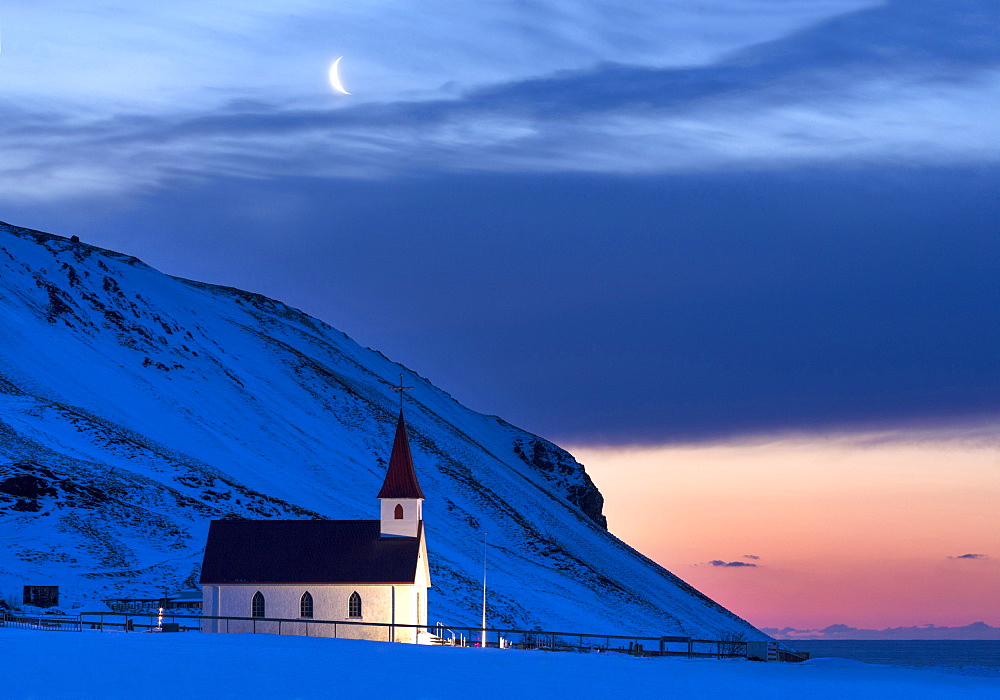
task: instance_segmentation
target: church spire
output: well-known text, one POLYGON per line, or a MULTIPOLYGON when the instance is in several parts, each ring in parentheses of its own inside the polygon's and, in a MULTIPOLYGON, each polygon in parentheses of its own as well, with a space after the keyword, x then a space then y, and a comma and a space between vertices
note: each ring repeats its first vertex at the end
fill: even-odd
POLYGON ((424 499, 425 497, 418 482, 413 464, 403 413, 401 408, 399 415, 396 433, 385 479, 377 498, 382 499, 424 499))

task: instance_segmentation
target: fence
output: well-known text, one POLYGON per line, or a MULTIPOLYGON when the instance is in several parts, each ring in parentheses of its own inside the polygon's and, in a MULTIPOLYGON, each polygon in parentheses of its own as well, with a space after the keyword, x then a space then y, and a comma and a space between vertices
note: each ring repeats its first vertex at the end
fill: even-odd
POLYGON ((117 612, 141 612, 156 608, 173 609, 202 609, 202 599, 163 597, 165 598, 115 598, 102 600, 111 610, 117 612))
POLYGON ((653 637, 491 628, 468 627, 438 624, 428 626, 422 625, 327 620, 170 614, 145 613, 86 612, 79 615, 79 628, 104 629, 175 631, 207 631, 210 624, 220 632, 286 634, 346 639, 395 640, 402 630, 408 630, 410 638, 426 633, 425 641, 455 646, 480 646, 485 642, 488 647, 586 652, 609 652, 643 656, 667 656, 693 658, 756 658, 760 660, 801 661, 808 659, 808 654, 780 649, 774 642, 748 642, 740 640, 710 640, 676 636, 653 637), (762 656, 756 653, 757 645, 765 645, 766 653, 762 656))
POLYGON ((76 617, 50 615, 32 616, 22 616, 9 613, 0 614, 0 627, 4 627, 48 631, 82 631, 82 618, 76 617))
POLYGON ((431 626, 369 622, 275 618, 116 612, 84 612, 75 617, 48 615, 36 616, 0 615, 0 626, 49 631, 80 631, 84 629, 170 632, 201 631, 214 622, 219 632, 284 634, 349 639, 365 639, 393 641, 400 630, 410 630, 409 638, 425 633, 424 641, 457 646, 480 646, 484 643, 490 647, 600 653, 606 652, 645 656, 700 658, 749 658, 765 661, 805 661, 809 654, 782 649, 774 642, 749 642, 736 639, 708 640, 677 636, 654 637, 526 630, 453 626, 440 623, 431 626))

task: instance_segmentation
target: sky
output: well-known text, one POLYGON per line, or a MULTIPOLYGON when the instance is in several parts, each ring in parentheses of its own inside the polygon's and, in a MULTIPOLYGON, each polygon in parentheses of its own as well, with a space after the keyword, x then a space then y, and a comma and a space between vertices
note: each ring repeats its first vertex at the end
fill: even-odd
POLYGON ((612 531, 760 626, 1000 624, 1000 421, 1000 128, 1000 6, 991 0, 675 0, 602 0, 286 2, 5 2, 0 8, 0 219, 136 255, 169 274, 251 289, 299 307, 418 372, 474 409, 497 415, 572 449, 604 492, 612 531), (326 71, 338 56, 347 97, 330 89, 326 71))

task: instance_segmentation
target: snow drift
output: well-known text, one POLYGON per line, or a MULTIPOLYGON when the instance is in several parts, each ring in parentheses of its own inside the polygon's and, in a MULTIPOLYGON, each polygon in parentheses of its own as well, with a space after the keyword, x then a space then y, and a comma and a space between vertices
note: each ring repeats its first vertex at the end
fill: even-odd
POLYGON ((996 700, 1000 695, 1000 679, 985 667, 945 668, 913 669, 826 658, 793 664, 635 657, 614 653, 575 653, 444 647, 270 635, 155 634, 90 631, 55 633, 0 628, 0 652, 7 668, 18 670, 3 677, 4 698, 52 698, 241 699, 409 697, 415 700, 474 696, 478 700, 508 700, 512 698, 585 698, 589 699, 654 698, 766 700, 797 698, 812 700, 876 699, 883 700, 996 700))

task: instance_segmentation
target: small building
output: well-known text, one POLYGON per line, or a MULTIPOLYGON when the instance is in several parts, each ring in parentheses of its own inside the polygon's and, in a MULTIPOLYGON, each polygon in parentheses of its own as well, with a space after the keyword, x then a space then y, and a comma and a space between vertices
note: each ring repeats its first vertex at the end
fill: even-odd
POLYGON ((202 595, 200 590, 195 589, 193 590, 185 590, 179 591, 168 596, 162 607, 175 610, 194 609, 200 610, 202 607, 202 595))
POLYGON ((59 587, 55 585, 25 585, 23 588, 23 594, 22 601, 23 605, 45 608, 56 607, 59 605, 59 587))
POLYGON ((385 480, 378 494, 380 518, 376 520, 220 520, 211 522, 201 575, 204 616, 244 617, 252 620, 203 620, 202 629, 209 632, 279 632, 279 623, 267 618, 282 618, 280 633, 389 641, 417 642, 417 629, 394 625, 427 625, 427 590, 431 586, 422 514, 423 493, 417 481, 403 415, 401 410, 385 480), (383 626, 308 624, 308 620, 379 624, 383 626))
POLYGON ((111 598, 102 600, 113 612, 155 612, 159 610, 200 610, 202 606, 202 594, 200 590, 186 590, 156 598, 111 598))

